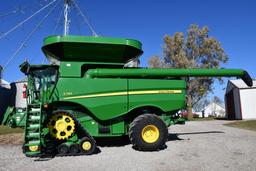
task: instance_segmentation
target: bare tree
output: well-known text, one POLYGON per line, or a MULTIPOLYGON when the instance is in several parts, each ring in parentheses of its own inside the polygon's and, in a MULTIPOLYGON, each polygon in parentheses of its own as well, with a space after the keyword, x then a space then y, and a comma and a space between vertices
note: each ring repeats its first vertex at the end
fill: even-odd
MULTIPOLYGON (((176 32, 173 36, 167 35, 164 36, 163 57, 154 56, 149 59, 149 63, 150 67, 159 68, 159 67, 166 68, 220 68, 220 64, 228 62, 228 57, 221 46, 220 42, 215 38, 209 36, 209 30, 207 26, 202 27, 201 29, 196 25, 193 24, 188 28, 186 38, 182 32, 176 32)), ((188 113, 191 118, 192 115, 192 106, 203 97, 208 93, 212 91, 213 89, 214 78, 205 77, 203 78, 193 77, 186 79, 188 85, 187 94, 187 99, 188 113)), ((217 79, 222 83, 222 78, 217 79)))

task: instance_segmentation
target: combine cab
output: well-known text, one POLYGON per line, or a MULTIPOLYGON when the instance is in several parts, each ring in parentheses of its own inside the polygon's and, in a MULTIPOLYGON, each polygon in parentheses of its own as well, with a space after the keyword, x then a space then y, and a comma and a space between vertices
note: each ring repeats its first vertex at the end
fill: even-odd
POLYGON ((156 69, 124 68, 125 64, 130 61, 138 58, 143 52, 141 48, 141 43, 135 40, 97 37, 67 36, 52 36, 45 39, 42 49, 46 56, 54 64, 48 65, 31 65, 26 62, 20 66, 22 72, 28 76, 28 84, 26 92, 27 103, 25 129, 24 153, 28 156, 39 156, 45 154, 74 155, 83 154, 90 154, 94 152, 96 145, 94 137, 115 137, 128 135, 132 144, 136 149, 146 151, 152 151, 161 149, 165 145, 168 135, 168 131, 167 127, 178 122, 183 121, 175 115, 179 110, 185 107, 186 82, 180 78, 185 77, 197 77, 204 76, 211 77, 222 76, 233 77, 233 76, 242 78, 248 86, 252 86, 252 80, 246 71, 238 69, 156 69))

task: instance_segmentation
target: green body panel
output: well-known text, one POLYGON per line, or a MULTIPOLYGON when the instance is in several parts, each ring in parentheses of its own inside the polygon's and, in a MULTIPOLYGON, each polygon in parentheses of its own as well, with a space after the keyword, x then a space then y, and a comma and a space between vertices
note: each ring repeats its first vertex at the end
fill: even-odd
POLYGON ((132 111, 130 110, 140 107, 147 106, 151 106, 156 107, 160 109, 165 113, 181 109, 181 108, 185 107, 185 100, 184 102, 185 95, 185 91, 186 85, 184 80, 170 80, 150 79, 128 79, 128 89, 130 93, 129 92, 128 101, 128 111, 132 111), (171 92, 171 90, 178 90, 178 93, 171 92), (135 94, 131 93, 135 91, 135 94), (140 92, 137 95, 136 92, 140 92), (148 94, 143 94, 145 93, 150 93, 148 94))
POLYGON ((59 101, 67 101, 77 103, 83 106, 89 110, 97 119, 102 120, 106 120, 113 119, 126 114, 130 111, 136 108, 146 106, 151 106, 156 107, 160 109, 165 112, 177 110, 184 107, 185 89, 186 86, 184 80, 169 80, 147 79, 128 79, 102 78, 98 79, 78 78, 60 78, 58 82, 57 86, 55 90, 59 93, 59 101), (178 90, 181 92, 177 93, 168 92, 170 90, 178 90))
POLYGON ((114 118, 126 113, 127 111, 127 79, 96 79, 74 78, 59 78, 57 86, 55 90, 59 93, 59 101, 67 101, 76 103, 80 104, 85 107, 98 119, 102 120, 106 120, 114 118), (113 93, 117 93, 121 92, 125 95, 110 95, 113 93))
POLYGON ((104 63, 86 62, 72 62, 68 61, 66 62, 61 62, 60 65, 59 73, 60 77, 83 77, 86 73, 87 70, 91 68, 103 68, 107 67, 116 68, 123 68, 124 63, 110 63, 108 62, 104 63))
POLYGON ((125 135, 123 134, 128 132, 126 130, 127 125, 125 125, 125 121, 124 118, 115 119, 110 121, 104 124, 109 127, 110 131, 107 133, 101 133, 99 130, 99 129, 102 125, 100 124, 101 122, 95 120, 89 116, 88 115, 84 115, 84 116, 77 118, 77 119, 81 124, 90 134, 91 136, 98 137, 112 137, 125 135))

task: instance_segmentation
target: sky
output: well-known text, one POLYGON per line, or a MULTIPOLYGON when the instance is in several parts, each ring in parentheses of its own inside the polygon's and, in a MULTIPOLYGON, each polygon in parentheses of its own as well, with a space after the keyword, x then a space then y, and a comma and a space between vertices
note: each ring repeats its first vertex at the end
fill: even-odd
MULTIPOLYGON (((173 35, 176 32, 186 32, 188 28, 191 24, 197 24, 199 27, 208 26, 210 30, 209 35, 217 38, 220 42, 226 53, 230 57, 228 63, 221 66, 225 68, 240 68, 248 71, 251 76, 256 78, 256 32, 256 1, 252 0, 213 0, 131 0, 127 1, 121 0, 110 0, 106 1, 100 0, 76 0, 83 12, 85 13, 94 29, 100 36, 128 38, 136 39, 142 42, 144 54, 141 57, 141 66, 147 66, 148 59, 154 55, 162 56, 163 38, 165 34, 173 35)), ((26 43, 24 48, 16 55, 6 68, 3 75, 4 79, 10 82, 23 78, 24 76, 19 70, 18 66, 26 59, 31 63, 38 64, 46 63, 45 58, 41 50, 42 43, 44 38, 50 35, 57 34, 63 34, 63 18, 62 16, 63 0, 59 0, 55 9, 26 43)), ((53 0, 9 0, 3 1, 0 7, 0 36, 44 6, 53 0)), ((12 32, 0 40, 0 64, 4 66, 7 62, 41 19, 53 8, 54 4, 47 8, 17 29, 12 32)), ((91 32, 83 21, 82 17, 78 15, 76 10, 71 9, 70 17, 71 15, 70 34, 90 36, 91 32)), ((215 95, 223 98, 227 82, 227 78, 223 85, 215 84, 214 94, 210 94, 209 98, 215 95)))

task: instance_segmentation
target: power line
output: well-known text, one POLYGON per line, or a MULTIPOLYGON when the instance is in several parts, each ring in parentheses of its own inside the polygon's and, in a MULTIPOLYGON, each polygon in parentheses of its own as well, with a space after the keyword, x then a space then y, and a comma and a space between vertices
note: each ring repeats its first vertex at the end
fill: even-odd
POLYGON ((24 14, 24 10, 27 9, 28 9, 29 5, 23 6, 19 5, 9 10, 9 12, 1 12, 0 14, 0 18, 3 17, 9 16, 10 15, 19 13, 19 12, 24 14))
POLYGON ((56 34, 56 32, 60 23, 62 14, 63 12, 63 8, 62 8, 58 17, 58 19, 54 29, 53 33, 56 34))
POLYGON ((76 9, 76 14, 74 20, 73 24, 74 22, 75 24, 79 35, 81 35, 81 31, 80 18, 80 14, 76 9))
POLYGON ((48 7, 52 4, 58 0, 53 0, 53 1, 43 7, 37 11, 29 17, 24 20, 23 21, 19 23, 8 31, 3 34, 0 36, 0 40, 6 36, 10 33, 12 32, 22 25, 29 20, 42 11, 48 7))
POLYGON ((92 35, 98 37, 97 33, 95 31, 89 21, 85 14, 84 14, 78 5, 75 0, 72 0, 73 3, 74 1, 75 6, 79 12, 82 17, 83 17, 84 21, 88 26, 90 30, 92 33, 92 35))
POLYGON ((26 43, 39 28, 44 21, 53 11, 57 6, 60 1, 61 0, 55 0, 54 2, 58 1, 57 2, 51 9, 39 22, 35 27, 29 34, 17 49, 9 59, 5 65, 4 64, 3 70, 5 70, 5 69, 8 65, 16 56, 22 49, 25 45, 26 43))

